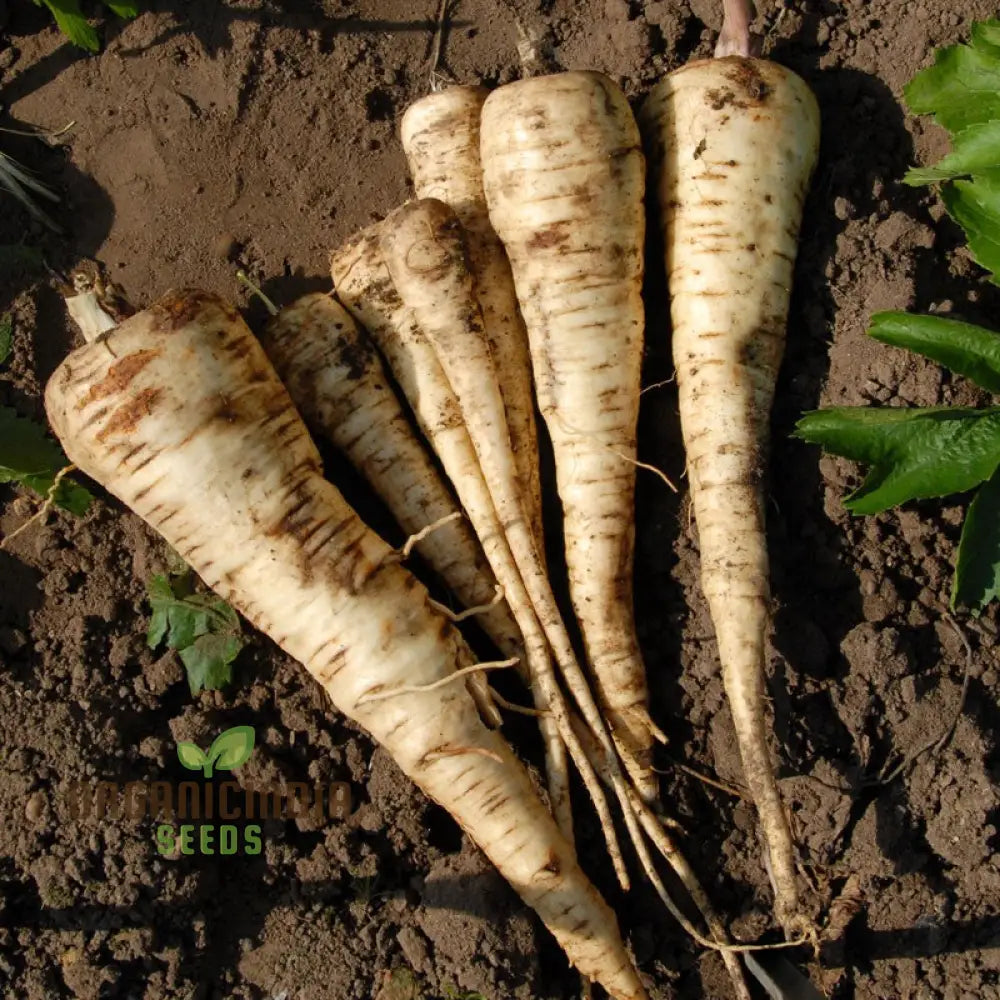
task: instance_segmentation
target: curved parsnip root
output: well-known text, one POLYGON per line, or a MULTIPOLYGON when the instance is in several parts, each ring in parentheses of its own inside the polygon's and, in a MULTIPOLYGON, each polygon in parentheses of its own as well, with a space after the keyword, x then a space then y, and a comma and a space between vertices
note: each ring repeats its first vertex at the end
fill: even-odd
POLYGON ((526 331, 520 313, 509 264, 503 246, 490 223, 483 185, 480 152, 480 114, 489 90, 475 86, 454 86, 420 99, 407 109, 401 123, 401 140, 418 198, 437 198, 453 209, 465 232, 469 261, 487 340, 494 359, 517 471, 531 527, 543 556, 542 507, 530 356, 526 331))
POLYGON ((635 631, 632 590, 636 437, 644 318, 641 292, 645 222, 643 204, 644 165, 636 126, 624 94, 607 78, 597 73, 572 72, 518 82, 497 89, 484 104, 481 131, 483 174, 491 220, 507 250, 529 336, 538 401, 553 443, 558 487, 563 506, 570 593, 601 702, 633 779, 648 802, 657 798, 657 779, 651 768, 651 749, 657 731, 648 716, 646 676, 635 631))
POLYGON ((505 603, 494 602, 496 581, 465 518, 446 519, 461 512, 398 402, 375 349, 347 311, 328 295, 316 293, 302 297, 282 310, 269 322, 262 343, 305 421, 343 452, 387 505, 402 529, 412 537, 422 534, 415 549, 450 588, 464 607, 482 609, 476 619, 506 655, 520 656, 520 634, 505 603))
POLYGON ((621 1000, 641 1000, 646 996, 619 937, 614 915, 587 880, 506 743, 482 724, 470 695, 460 683, 367 704, 364 697, 404 684, 430 686, 471 661, 459 634, 429 606, 426 590, 404 568, 387 560, 389 550, 322 476, 318 455, 276 374, 236 311, 216 297, 200 292, 172 293, 98 342, 75 351, 56 371, 45 390, 49 419, 70 458, 157 530, 215 590, 306 667, 326 689, 336 707, 371 732, 415 783, 453 815, 557 938, 575 965, 621 1000))
MULTIPOLYGON (((547 713, 538 719, 546 746, 546 770, 554 815, 567 836, 573 827, 565 749, 556 719, 548 714, 550 702, 538 683, 551 672, 548 647, 506 539, 455 396, 435 352, 395 289, 379 248, 379 227, 368 227, 331 254, 331 272, 339 297, 374 339, 411 406, 424 433, 452 481, 509 604, 524 639, 528 678, 537 708, 547 713)), ((627 875, 605 796, 598 779, 584 758, 580 764, 581 776, 597 810, 619 880, 627 885, 627 875)))
POLYGON ((799 903, 792 838, 773 771, 766 729, 765 641, 769 623, 768 565, 762 484, 775 379, 783 351, 789 297, 803 203, 818 151, 820 113, 809 87, 792 72, 768 61, 733 57, 690 64, 665 78, 649 95, 641 116, 659 171, 657 185, 664 236, 681 419, 693 505, 699 530, 703 587, 715 625, 724 680, 738 736, 747 785, 758 808, 769 851, 779 920, 791 931, 798 925, 799 903))

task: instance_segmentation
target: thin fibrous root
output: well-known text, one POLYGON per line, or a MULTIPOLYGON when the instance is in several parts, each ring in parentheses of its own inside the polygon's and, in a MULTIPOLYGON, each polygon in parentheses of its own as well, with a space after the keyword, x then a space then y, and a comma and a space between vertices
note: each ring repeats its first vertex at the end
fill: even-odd
POLYGON ((441 62, 451 0, 440 0, 437 14, 435 30, 429 62, 429 89, 433 92, 437 92, 442 88, 442 84, 446 85, 452 82, 448 74, 441 70, 441 62))
POLYGON ((504 590, 498 583, 495 587, 495 597, 488 603, 468 608, 460 612, 455 612, 431 598, 429 600, 432 607, 447 618, 453 623, 460 623, 474 616, 485 613, 493 609, 504 600, 504 590))
POLYGON ((500 708, 514 713, 537 718, 553 718, 551 711, 531 708, 514 703, 508 700, 498 693, 494 688, 490 687, 489 692, 492 699, 500 708))
POLYGON ((463 517, 461 511, 454 511, 431 523, 409 537, 398 551, 399 558, 404 561, 411 555, 413 548, 429 535, 445 525, 463 517))
POLYGON ((445 677, 426 685, 400 685, 389 690, 370 693, 362 696, 355 703, 356 708, 374 702, 386 700, 408 693, 421 693, 441 688, 460 678, 472 674, 511 667, 519 663, 519 658, 513 657, 505 660, 483 662, 459 669, 445 677))
MULTIPOLYGON (((560 416, 555 416, 563 430, 569 434, 591 439, 608 452, 621 460, 638 468, 651 472, 661 479, 670 490, 676 494, 680 491, 670 478, 658 467, 630 457, 600 439, 598 435, 592 434, 570 424, 560 416)), ((660 742, 666 742, 665 737, 660 742)))
POLYGON ((8 535, 0 542, 0 550, 6 550, 11 542, 29 528, 32 524, 45 518, 54 505, 55 494, 64 477, 77 469, 75 465, 69 464, 57 472, 50 487, 46 493, 43 504, 37 512, 23 524, 8 535))

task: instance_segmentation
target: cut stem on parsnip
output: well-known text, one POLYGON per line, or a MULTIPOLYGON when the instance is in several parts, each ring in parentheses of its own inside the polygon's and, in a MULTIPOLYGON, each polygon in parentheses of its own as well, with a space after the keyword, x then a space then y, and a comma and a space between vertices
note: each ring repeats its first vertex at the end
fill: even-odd
POLYGON ((649 716, 646 674, 636 634, 633 607, 634 493, 644 314, 641 294, 645 224, 643 201, 644 164, 636 125, 624 95, 610 79, 597 73, 569 72, 517 82, 495 90, 484 104, 481 129, 482 166, 491 222, 506 248, 528 333, 538 402, 552 440, 558 488, 563 507, 566 560, 570 593, 600 701, 632 779, 648 802, 657 799, 657 782, 651 759, 653 742, 660 735, 649 716))
POLYGON ((235 309, 203 291, 172 293, 95 342, 77 350, 56 370, 45 391, 50 422, 71 460, 159 532, 212 588, 312 673, 339 709, 380 741, 406 774, 456 819, 551 930, 576 966, 621 1000, 642 1000, 646 995, 619 936, 614 915, 593 888, 502 737, 484 726, 463 684, 433 685, 473 661, 460 635, 431 607, 425 590, 323 477, 318 455, 282 384, 235 309), (366 697, 403 685, 423 686, 403 697, 365 703, 366 697))
POLYGON ((791 934, 802 927, 793 842, 768 744, 765 656, 770 613, 763 480, 768 448, 770 407, 784 343, 791 284, 804 199, 819 147, 819 111, 809 87, 794 73, 769 61, 734 56, 692 63, 666 77, 648 96, 640 116, 657 176, 656 183, 671 304, 672 342, 691 495, 699 535, 702 585, 715 627, 724 682, 736 729, 747 785, 759 812, 776 893, 776 916, 791 934))

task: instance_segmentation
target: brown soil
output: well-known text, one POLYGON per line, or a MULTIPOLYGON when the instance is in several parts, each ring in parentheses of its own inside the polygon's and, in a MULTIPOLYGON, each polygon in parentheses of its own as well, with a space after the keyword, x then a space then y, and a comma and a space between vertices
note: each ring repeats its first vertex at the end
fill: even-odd
MULTIPOLYGON (((178 659, 146 649, 144 583, 169 555, 142 523, 101 494, 84 519, 55 515, 0 553, 0 987, 9 998, 305 998, 405 1000, 419 997, 568 998, 579 988, 551 941, 444 814, 413 789, 366 736, 335 714, 307 674, 258 635, 240 657, 232 689, 191 698, 178 659), (150 821, 71 820, 66 792, 72 780, 182 780, 175 741, 209 742, 223 727, 253 724, 259 744, 240 781, 348 780, 356 809, 346 822, 266 821, 260 855, 160 857, 150 821)), ((785 363, 775 409, 769 514, 776 610, 772 683, 776 744, 805 862, 826 904, 848 887, 859 904, 843 939, 815 962, 793 956, 832 997, 1000 998, 1000 874, 996 614, 961 624, 973 650, 968 697, 952 741, 883 785, 871 780, 940 733, 958 703, 966 652, 945 611, 964 503, 923 503, 873 519, 849 519, 839 501, 859 472, 788 438, 797 414, 820 403, 974 403, 967 384, 863 336, 869 313, 886 307, 951 310, 995 326, 1000 298, 971 263, 932 194, 900 185, 906 165, 941 154, 943 134, 902 110, 901 88, 941 44, 963 40, 972 21, 995 13, 990 1, 784 0, 771 52, 810 81, 824 110, 823 154, 807 210, 785 363)), ((89 58, 66 46, 32 5, 15 1, 0 39, 1 96, 16 122, 73 129, 53 147, 2 134, 3 146, 61 190, 65 239, 46 234, 7 199, 0 201, 0 245, 26 240, 58 268, 95 254, 140 306, 172 286, 199 285, 247 302, 232 273, 241 264, 279 301, 327 284, 325 250, 402 201, 408 186, 395 126, 407 103, 425 91, 433 11, 393 0, 203 4, 161 1, 131 24, 106 24, 104 52, 89 58)), ((649 476, 639 489, 638 614, 654 691, 654 712, 674 742, 662 755, 666 796, 683 825, 683 845, 740 935, 770 934, 770 897, 753 817, 745 803, 691 777, 677 763, 739 785, 740 773, 709 621, 697 584, 697 549, 685 505, 649 476)), ((560 66, 606 70, 635 98, 664 72, 710 52, 718 17, 716 0, 515 0, 524 23, 548 29, 560 66)), ((642 887, 626 900, 614 891, 581 799, 582 853, 617 909, 654 998, 728 996, 720 962, 693 946, 642 887)), ((0 373, 0 403, 39 418, 43 383, 74 340, 55 291, 31 268, 9 264, 0 276, 0 308, 15 316, 14 356, 0 373)), ((448 67, 460 81, 506 82, 518 73, 515 23, 504 4, 467 0, 458 7, 446 50, 448 67)), ((641 456, 679 478, 683 464, 671 386, 645 396, 641 456)), ((662 282, 657 260, 650 260, 648 383, 670 375, 662 282)), ((35 509, 35 500, 4 486, 0 532, 11 532, 35 509)), ((539 759, 527 726, 511 724, 529 759, 539 759)))

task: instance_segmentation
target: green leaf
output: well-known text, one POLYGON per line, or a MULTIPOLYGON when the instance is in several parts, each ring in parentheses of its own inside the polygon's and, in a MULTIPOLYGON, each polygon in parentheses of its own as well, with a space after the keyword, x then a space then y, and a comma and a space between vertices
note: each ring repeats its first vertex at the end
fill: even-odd
MULTIPOLYGON (((48 437, 44 428, 33 421, 20 417, 12 408, 0 407, 0 482, 18 482, 44 497, 48 495, 57 474, 70 463, 54 440, 48 437)), ((53 504, 80 516, 86 512, 92 497, 89 491, 64 477, 53 495, 53 504)))
POLYGON ((209 757, 217 770, 231 771, 245 763, 251 755, 254 747, 255 735, 253 727, 249 726, 238 726, 222 732, 214 741, 208 753, 209 757))
POLYGON ((996 472, 979 490, 967 512, 961 536, 951 598, 951 606, 965 605, 977 615, 992 600, 1000 595, 1000 472, 996 472))
POLYGON ((970 180, 957 180, 945 186, 940 194, 949 213, 964 229, 968 238, 969 248, 978 264, 990 272, 995 283, 1000 272, 1000 178, 980 176, 970 180))
POLYGON ((91 52, 97 52, 100 47, 100 42, 96 31, 88 22, 81 11, 78 0, 43 0, 45 6, 49 8, 59 28, 73 44, 91 52))
POLYGON ((951 46, 938 51, 934 65, 918 74, 904 90, 905 99, 911 111, 917 114, 933 114, 939 123, 950 131, 957 132, 972 125, 1000 118, 1000 48, 997 44, 1000 22, 993 20, 978 25, 972 32, 972 44, 951 46))
POLYGON ((944 157, 933 167, 911 169, 904 177, 904 183, 915 186, 995 171, 1000 167, 1000 120, 992 120, 970 126, 956 133, 952 138, 953 151, 944 157))
POLYGON ((125 2, 118 2, 118 0, 103 0, 104 4, 114 13, 121 18, 126 19, 134 18, 139 13, 139 6, 137 3, 125 2))
POLYGON ((177 753, 180 763, 186 768, 192 770, 202 770, 206 763, 208 763, 208 758, 202 750, 195 744, 188 742, 179 742, 177 745, 177 753))
POLYGON ((917 315, 904 312, 883 312, 873 315, 869 335, 880 342, 910 350, 929 358, 972 380, 991 393, 1000 394, 1000 333, 979 326, 937 316, 917 315))
POLYGON ((0 476, 5 476, 6 480, 20 480, 29 475, 42 475, 56 472, 69 464, 58 445, 47 436, 44 428, 33 421, 19 416, 11 407, 1 407, 0 412, 0 476))
POLYGON ((243 646, 243 639, 238 636, 213 634, 209 633, 198 637, 193 644, 179 651, 180 657, 185 666, 192 695, 203 689, 214 690, 220 689, 231 682, 231 665, 243 646))
POLYGON ((10 355, 13 341, 13 317, 11 313, 5 313, 0 318, 0 364, 4 363, 10 355))
POLYGON ((147 583, 147 594, 152 613, 147 633, 147 643, 154 649, 165 641, 168 647, 177 651, 186 668, 191 692, 196 693, 203 688, 218 689, 230 682, 231 664, 244 645, 239 617, 229 605, 214 595, 193 592, 192 575, 188 569, 179 574, 169 576, 155 575, 147 583))
POLYGON ((795 437, 823 446, 828 451, 872 466, 863 484, 845 500, 845 506, 856 514, 873 514, 913 499, 937 497, 972 489, 993 475, 1000 461, 1000 407, 983 410, 941 407, 922 409, 889 408, 881 409, 859 407, 822 410, 804 415, 797 424, 795 437))
POLYGON ((147 644, 149 649, 154 650, 158 648, 165 638, 168 628, 168 617, 166 609, 162 608, 154 608, 151 617, 147 632, 147 644))

